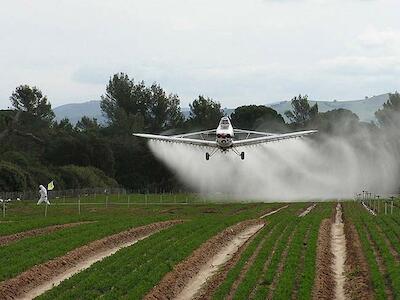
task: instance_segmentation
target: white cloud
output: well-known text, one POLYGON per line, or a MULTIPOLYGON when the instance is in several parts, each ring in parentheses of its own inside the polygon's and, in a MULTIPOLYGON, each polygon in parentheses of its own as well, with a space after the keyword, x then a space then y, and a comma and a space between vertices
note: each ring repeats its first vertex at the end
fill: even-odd
POLYGON ((0 93, 0 108, 9 105, 8 97, 17 85, 25 83, 38 85, 55 105, 98 98, 103 94, 109 77, 119 71, 126 72, 136 80, 157 81, 169 92, 178 93, 186 107, 199 93, 215 98, 228 107, 249 103, 263 103, 288 99, 299 93, 307 93, 317 98, 351 99, 365 95, 365 86, 375 77, 373 88, 379 91, 392 90, 397 81, 392 76, 399 73, 393 64, 398 64, 400 55, 398 14, 400 3, 396 0, 349 1, 345 0, 330 1, 314 0, 292 1, 282 1, 253 0, 249 1, 229 0, 214 1, 208 0, 169 0, 165 1, 119 0, 112 1, 44 0, 36 1, 6 1, 0 12, 0 62, 1 68, 0 93), (347 89, 338 89, 339 83, 347 89))

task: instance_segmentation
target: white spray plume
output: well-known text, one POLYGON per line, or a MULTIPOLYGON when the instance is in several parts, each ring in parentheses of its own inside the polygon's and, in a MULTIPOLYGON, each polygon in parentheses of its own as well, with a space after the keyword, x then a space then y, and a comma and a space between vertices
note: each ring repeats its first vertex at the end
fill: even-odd
POLYGON ((206 195, 222 195, 227 198, 234 199, 250 199, 268 201, 289 201, 317 199, 353 198, 355 193, 365 190, 378 194, 393 193, 399 185, 399 175, 397 157, 390 144, 390 137, 379 134, 369 134, 361 131, 354 134, 354 139, 326 137, 315 140, 306 138, 270 143, 252 147, 244 147, 246 157, 243 161, 231 151, 227 153, 216 153, 209 161, 205 161, 205 148, 186 145, 152 141, 148 142, 154 155, 158 158, 177 174, 180 179, 191 188, 206 195))

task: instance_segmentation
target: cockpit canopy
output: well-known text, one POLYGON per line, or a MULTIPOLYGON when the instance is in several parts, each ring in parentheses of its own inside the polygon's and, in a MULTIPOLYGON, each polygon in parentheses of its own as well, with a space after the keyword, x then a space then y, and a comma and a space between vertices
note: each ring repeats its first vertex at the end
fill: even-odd
POLYGON ((220 122, 220 125, 229 125, 230 123, 228 118, 227 117, 223 117, 220 122))

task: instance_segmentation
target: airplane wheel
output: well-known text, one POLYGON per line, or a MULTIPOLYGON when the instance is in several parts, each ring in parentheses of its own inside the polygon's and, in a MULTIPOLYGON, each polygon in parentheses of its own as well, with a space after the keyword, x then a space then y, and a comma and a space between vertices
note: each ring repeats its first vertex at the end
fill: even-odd
POLYGON ((209 160, 210 156, 210 155, 207 151, 206 153, 206 160, 209 160))
POLYGON ((243 161, 245 157, 245 153, 243 152, 241 152, 240 156, 243 161))

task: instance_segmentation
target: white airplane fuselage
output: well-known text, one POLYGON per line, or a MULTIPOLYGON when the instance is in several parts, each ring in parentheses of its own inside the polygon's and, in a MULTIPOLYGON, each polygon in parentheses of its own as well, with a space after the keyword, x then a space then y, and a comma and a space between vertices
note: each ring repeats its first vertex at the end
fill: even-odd
POLYGON ((220 121, 219 125, 216 130, 216 142, 221 149, 222 150, 228 150, 233 145, 234 131, 230 121, 228 117, 222 117, 220 121))

